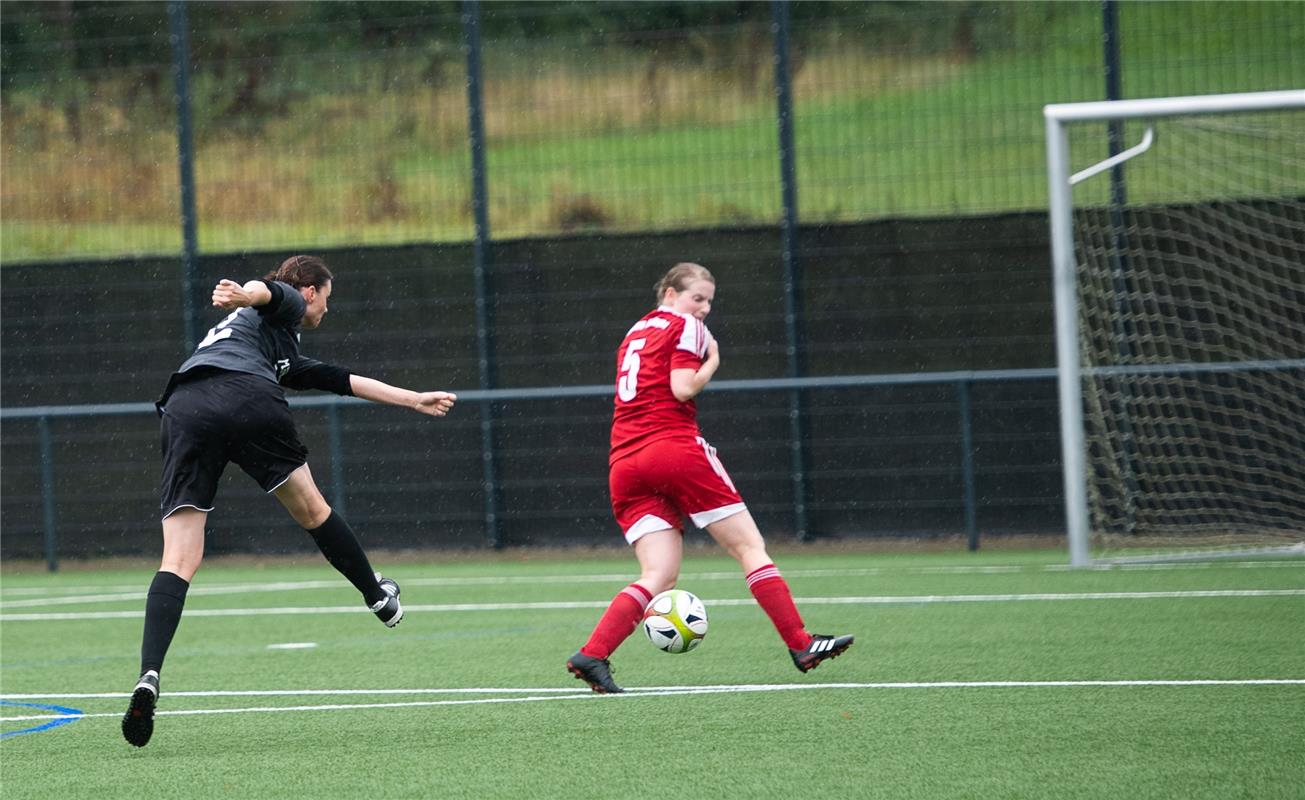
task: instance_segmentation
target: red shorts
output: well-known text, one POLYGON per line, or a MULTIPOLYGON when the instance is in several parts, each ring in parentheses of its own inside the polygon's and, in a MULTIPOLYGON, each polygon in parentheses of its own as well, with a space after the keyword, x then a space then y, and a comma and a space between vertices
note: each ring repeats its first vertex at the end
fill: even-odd
POLYGON ((688 516, 699 529, 744 510, 746 506, 716 455, 716 450, 700 437, 659 439, 613 463, 610 468, 609 483, 614 515, 628 542, 632 544, 644 534, 667 529, 682 529, 681 516, 688 516))

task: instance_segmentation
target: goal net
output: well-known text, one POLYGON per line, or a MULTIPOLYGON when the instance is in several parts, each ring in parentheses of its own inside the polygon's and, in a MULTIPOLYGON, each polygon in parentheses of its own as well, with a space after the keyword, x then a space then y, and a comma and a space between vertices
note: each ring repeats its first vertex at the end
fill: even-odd
POLYGON ((1296 553, 1305 555, 1305 91, 1047 106, 1047 123, 1065 479, 1071 562, 1078 565, 1104 560, 1296 553))

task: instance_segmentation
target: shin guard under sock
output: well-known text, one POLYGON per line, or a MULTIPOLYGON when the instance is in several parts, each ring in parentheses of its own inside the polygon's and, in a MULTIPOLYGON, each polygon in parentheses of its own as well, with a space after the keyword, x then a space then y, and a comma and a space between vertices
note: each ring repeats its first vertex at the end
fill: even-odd
POLYGON ((387 597, 379 585, 369 561, 352 529, 342 517, 333 510, 323 525, 308 531, 327 561, 360 591, 369 606, 387 597))
POLYGON ((594 658, 607 659, 611 654, 636 628, 652 596, 645 588, 637 584, 632 583, 615 596, 594 629, 588 641, 579 651, 583 654, 594 658))
POLYGON ((166 654, 179 623, 188 589, 189 583, 174 573, 159 570, 154 576, 147 595, 141 653, 141 673, 151 670, 160 671, 166 654))
POLYGON ((746 578, 748 587, 756 600, 768 616, 788 648, 796 651, 809 646, 812 637, 805 630, 804 624, 792 598, 791 592, 786 582, 772 563, 750 572, 746 578))

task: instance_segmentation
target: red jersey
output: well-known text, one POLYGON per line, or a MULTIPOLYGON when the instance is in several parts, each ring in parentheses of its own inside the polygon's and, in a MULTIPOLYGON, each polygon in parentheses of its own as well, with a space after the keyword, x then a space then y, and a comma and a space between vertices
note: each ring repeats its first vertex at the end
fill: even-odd
POLYGON ((654 441, 675 436, 699 437, 695 401, 681 402, 676 399, 671 389, 670 376, 673 369, 699 369, 706 356, 711 335, 702 321, 662 306, 643 317, 627 333, 616 354, 617 376, 609 464, 654 441))

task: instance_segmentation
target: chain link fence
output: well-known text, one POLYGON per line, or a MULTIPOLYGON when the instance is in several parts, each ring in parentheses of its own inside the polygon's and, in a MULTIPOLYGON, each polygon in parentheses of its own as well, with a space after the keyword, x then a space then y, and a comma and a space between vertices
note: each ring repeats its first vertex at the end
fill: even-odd
POLYGON ((1105 63, 1102 4, 1094 2, 798 3, 788 8, 791 23, 777 31, 771 4, 640 3, 185 4, 188 92, 179 102, 167 3, 58 4, 10 2, 4 17, 3 255, 6 262, 176 254, 183 248, 176 115, 183 104, 191 117, 197 249, 206 253, 467 240, 474 235, 467 68, 469 47, 479 49, 489 232, 495 238, 773 224, 782 215, 776 81, 791 82, 798 220, 806 223, 1016 211, 1045 208, 1040 109, 1045 103, 1103 99, 1106 68, 1118 69, 1123 96, 1134 97, 1290 88, 1305 85, 1305 23, 1293 2, 1123 3, 1117 7, 1116 64, 1105 63), (774 56, 778 35, 789 52, 787 75, 777 75, 774 56), (468 42, 465 17, 475 12, 482 23, 479 42, 468 42))

